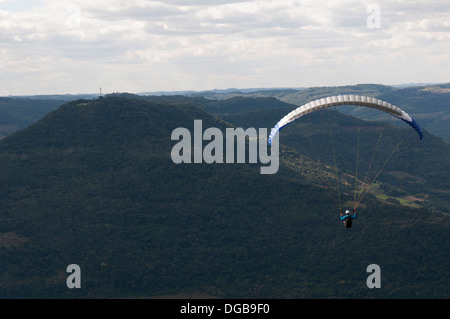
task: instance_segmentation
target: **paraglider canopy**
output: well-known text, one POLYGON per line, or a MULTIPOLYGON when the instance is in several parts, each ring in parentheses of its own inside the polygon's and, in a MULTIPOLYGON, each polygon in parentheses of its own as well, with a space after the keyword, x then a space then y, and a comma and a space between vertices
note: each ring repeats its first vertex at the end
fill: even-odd
POLYGON ((389 103, 375 98, 357 95, 338 95, 319 99, 313 101, 305 104, 295 109, 280 120, 272 129, 268 141, 270 145, 275 135, 285 126, 298 118, 302 117, 302 116, 315 111, 321 109, 333 106, 344 105, 354 105, 370 107, 386 112, 404 121, 417 131, 421 140, 423 137, 423 133, 417 122, 407 113, 401 109, 389 103))

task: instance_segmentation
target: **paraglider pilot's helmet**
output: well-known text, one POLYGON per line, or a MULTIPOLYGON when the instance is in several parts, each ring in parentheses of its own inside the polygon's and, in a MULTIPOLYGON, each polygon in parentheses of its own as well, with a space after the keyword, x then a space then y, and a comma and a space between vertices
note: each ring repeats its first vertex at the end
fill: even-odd
POLYGON ((350 211, 348 210, 346 210, 345 214, 348 215, 350 215, 350 211))

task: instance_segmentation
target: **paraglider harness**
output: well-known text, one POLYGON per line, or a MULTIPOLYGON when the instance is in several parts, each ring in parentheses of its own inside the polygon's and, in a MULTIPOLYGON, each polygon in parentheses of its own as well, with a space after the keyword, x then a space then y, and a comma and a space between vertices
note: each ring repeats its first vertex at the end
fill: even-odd
POLYGON ((352 226, 352 220, 356 218, 356 209, 353 210, 353 215, 351 215, 349 211, 346 211, 346 214, 343 214, 341 209, 340 211, 340 220, 343 221, 345 227, 347 228, 351 228, 352 226))

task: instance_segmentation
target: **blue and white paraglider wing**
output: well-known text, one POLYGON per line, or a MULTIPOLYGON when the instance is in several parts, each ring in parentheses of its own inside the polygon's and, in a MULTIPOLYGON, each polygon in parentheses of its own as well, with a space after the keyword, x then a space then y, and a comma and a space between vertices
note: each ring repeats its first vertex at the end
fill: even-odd
POLYGON ((268 139, 269 145, 277 133, 285 126, 295 120, 307 114, 323 108, 342 105, 354 105, 370 107, 386 112, 404 121, 417 131, 421 140, 424 137, 421 129, 417 122, 407 113, 396 106, 384 101, 371 97, 356 95, 339 95, 318 99, 305 104, 295 109, 280 120, 272 129, 268 139))

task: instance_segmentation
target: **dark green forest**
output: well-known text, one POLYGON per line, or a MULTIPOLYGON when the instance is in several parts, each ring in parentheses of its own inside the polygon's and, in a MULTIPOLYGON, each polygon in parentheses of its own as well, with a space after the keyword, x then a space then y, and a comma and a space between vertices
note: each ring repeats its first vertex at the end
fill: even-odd
POLYGON ((42 99, 43 100, 27 98, 14 98, 0 97, 0 139, 32 124, 43 117, 51 111, 64 104, 63 100, 54 99, 50 100, 42 99))
MULTIPOLYGON (((124 94, 97 99, 68 102, 29 127, 0 140, 0 298, 135 298, 177 295, 199 292, 212 297, 229 298, 448 298, 450 294, 449 265, 449 201, 448 168, 450 149, 448 143, 426 132, 424 140, 417 142, 407 128, 360 120, 333 110, 312 116, 280 133, 281 165, 277 175, 260 175, 260 164, 174 164, 170 154, 175 142, 170 139, 174 128, 184 127, 192 132, 194 119, 202 119, 204 128, 215 127, 223 131, 230 127, 271 127, 295 106, 270 98, 237 98, 219 101, 196 97, 141 97, 124 94), (355 130, 361 127, 361 171, 367 167, 370 151, 380 131, 384 129, 385 143, 380 154, 400 141, 404 142, 377 182, 376 191, 364 197, 362 209, 351 230, 342 227, 337 209, 321 181, 330 184, 329 147, 318 147, 329 135, 326 122, 332 127, 339 152, 355 157, 355 130), (382 272, 382 289, 368 289, 366 267, 374 263, 380 265, 382 272), (68 289, 66 267, 70 264, 79 264, 82 276, 82 289, 68 289), (408 206, 399 200, 408 194, 423 199, 408 206)), ((343 157, 337 162, 341 174, 351 176, 355 170, 343 157)))

